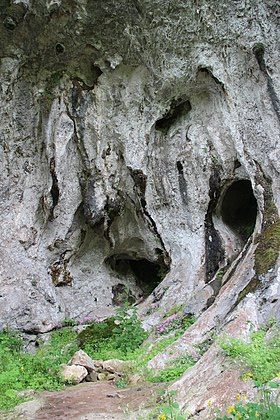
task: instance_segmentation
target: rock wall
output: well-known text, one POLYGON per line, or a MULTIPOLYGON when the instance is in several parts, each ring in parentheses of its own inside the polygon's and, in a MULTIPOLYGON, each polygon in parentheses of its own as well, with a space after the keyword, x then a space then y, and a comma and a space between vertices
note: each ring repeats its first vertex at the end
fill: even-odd
MULTIPOLYGON (((277 3, 272 0, 247 0, 218 2, 213 0, 181 1, 139 0, 103 1, 69 0, 61 1, 3 0, 0 5, 1 149, 0 215, 1 219, 0 314, 1 327, 9 325, 30 333, 46 332, 60 325, 65 318, 74 318, 80 322, 107 317, 123 301, 139 302, 147 327, 156 324, 163 313, 176 304, 184 304, 187 312, 199 315, 214 304, 221 290, 238 268, 240 283, 236 298, 239 302, 253 291, 273 287, 274 292, 266 297, 266 318, 272 315, 279 316, 279 277, 277 273, 279 249, 280 164, 279 153, 279 63, 277 3), (246 256, 250 255, 250 265, 243 264, 246 256)), ((231 300, 220 314, 219 322, 223 322, 235 303, 231 300)))

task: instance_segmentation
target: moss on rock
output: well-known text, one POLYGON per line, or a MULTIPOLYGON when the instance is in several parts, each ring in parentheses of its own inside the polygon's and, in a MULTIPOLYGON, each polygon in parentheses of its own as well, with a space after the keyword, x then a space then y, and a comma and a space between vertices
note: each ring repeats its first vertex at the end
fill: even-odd
POLYGON ((276 262, 279 255, 280 249, 280 220, 278 220, 266 227, 259 237, 258 240, 258 245, 255 254, 255 267, 257 275, 261 275, 267 273, 268 270, 273 267, 276 262))

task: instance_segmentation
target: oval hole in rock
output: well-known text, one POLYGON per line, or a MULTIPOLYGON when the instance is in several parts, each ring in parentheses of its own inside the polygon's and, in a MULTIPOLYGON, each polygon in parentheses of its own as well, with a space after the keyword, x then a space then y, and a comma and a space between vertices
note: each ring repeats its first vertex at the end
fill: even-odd
POLYGON ((245 241, 249 238, 254 231, 258 208, 256 199, 253 192, 251 182, 248 180, 239 180, 231 184, 227 189, 223 197, 221 205, 221 217, 225 224, 226 224, 245 241))
POLYGON ((58 54, 62 54, 65 50, 65 48, 63 44, 57 43, 55 48, 57 53, 58 54))

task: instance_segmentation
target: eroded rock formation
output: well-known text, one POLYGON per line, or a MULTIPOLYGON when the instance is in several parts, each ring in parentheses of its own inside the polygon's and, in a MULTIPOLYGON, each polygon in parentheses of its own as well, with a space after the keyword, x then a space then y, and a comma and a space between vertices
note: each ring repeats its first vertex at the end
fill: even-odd
POLYGON ((67 317, 80 321, 104 318, 125 301, 141 302, 140 311, 147 327, 158 324, 163 312, 178 304, 183 304, 187 313, 195 314, 199 319, 176 345, 178 350, 204 342, 216 331, 230 329, 231 321, 243 314, 244 325, 249 320, 257 325, 279 315, 279 208, 280 204, 279 107, 279 56, 277 3, 272 0, 221 2, 205 0, 131 1, 61 1, 3 0, 0 5, 1 183, 0 213, 1 217, 1 264, 0 319, 1 327, 8 325, 29 333, 47 332, 58 326, 67 317))

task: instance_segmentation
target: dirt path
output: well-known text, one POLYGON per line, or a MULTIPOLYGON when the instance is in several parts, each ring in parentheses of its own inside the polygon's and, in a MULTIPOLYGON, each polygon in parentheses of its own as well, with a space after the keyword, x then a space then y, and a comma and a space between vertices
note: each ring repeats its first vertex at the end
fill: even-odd
POLYGON ((159 385, 151 384, 144 384, 125 389, 117 389, 112 382, 99 382, 97 383, 85 383, 75 386, 67 388, 61 391, 49 392, 45 392, 41 394, 34 400, 24 403, 19 406, 11 413, 0 418, 2 419, 9 420, 25 419, 23 420, 51 420, 55 419, 62 420, 85 420, 106 419, 110 420, 133 419, 145 419, 145 412, 147 412, 147 404, 153 406, 160 387, 159 385))

